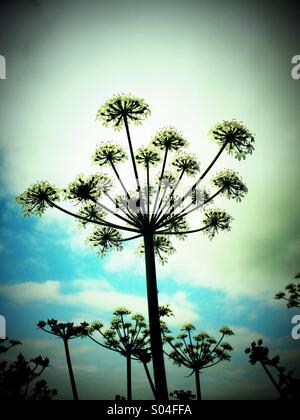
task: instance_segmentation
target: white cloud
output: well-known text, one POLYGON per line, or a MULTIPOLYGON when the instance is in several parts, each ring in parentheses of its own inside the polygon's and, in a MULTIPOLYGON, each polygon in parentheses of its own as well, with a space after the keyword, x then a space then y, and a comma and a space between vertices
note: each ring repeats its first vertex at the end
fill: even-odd
MULTIPOLYGON (((217 291, 224 291, 229 299, 235 299, 241 296, 251 296, 261 300, 267 297, 270 302, 277 289, 282 287, 282 280, 279 278, 266 279, 260 270, 254 266, 241 274, 240 269, 234 266, 235 262, 235 258, 233 253, 231 259, 225 258, 230 247, 231 241, 230 234, 226 233, 212 241, 201 235, 190 236, 185 242, 173 240, 177 252, 169 257, 168 263, 163 266, 157 262, 157 274, 159 282, 170 281, 177 283, 178 287, 184 287, 186 286, 199 288, 203 287, 217 291)), ((114 252, 105 259, 103 268, 109 273, 116 273, 121 272, 125 275, 145 275, 144 256, 137 256, 136 252, 137 242, 135 247, 132 245, 121 252, 114 252)), ((240 307, 241 311, 245 308, 240 307)))
POLYGON ((195 322, 200 320, 200 316, 195 305, 188 300, 188 294, 184 291, 178 291, 173 295, 165 293, 161 293, 159 296, 160 303, 163 304, 168 303, 172 309, 174 313, 174 317, 168 318, 167 322, 169 326, 180 325, 190 322, 195 322))
MULTIPOLYGON (((174 281, 181 287, 186 284, 190 286, 207 288, 212 290, 225 292, 227 298, 238 298, 242 296, 252 297, 267 302, 273 302, 273 297, 289 280, 289 274, 286 275, 279 271, 274 272, 267 264, 265 269, 255 250, 253 243, 249 246, 244 242, 247 228, 243 227, 243 215, 241 219, 236 221, 237 226, 230 233, 222 233, 211 241, 202 234, 191 235, 185 242, 175 241, 176 254, 170 256, 168 263, 164 266, 157 265, 158 278, 174 281)), ((257 240, 261 240, 262 231, 257 236, 257 240)), ((252 235, 252 241, 256 240, 252 235)))
POLYGON ((145 267, 144 259, 142 256, 138 256, 135 249, 131 247, 132 248, 125 248, 122 252, 122 254, 114 252, 107 257, 104 263, 104 269, 108 272, 112 273, 125 272, 129 272, 132 274, 137 274, 144 273, 145 267))
POLYGON ((234 354, 243 354, 245 349, 253 342, 262 339, 267 344, 269 344, 273 341, 267 336, 259 331, 253 331, 247 327, 236 325, 231 325, 230 327, 233 331, 235 335, 230 337, 228 337, 228 341, 233 345, 235 351, 234 354))
POLYGON ((41 303, 51 303, 55 302, 59 303, 63 303, 62 297, 59 292, 60 282, 50 280, 42 283, 34 282, 27 282, 15 284, 0 284, 0 293, 10 300, 18 304, 41 303))
MULTIPOLYGON (((91 321, 95 319, 93 316, 95 312, 107 315, 107 312, 112 312, 116 307, 125 306, 134 312, 138 312, 147 317, 147 303, 146 299, 140 296, 120 292, 114 288, 105 280, 88 279, 84 280, 74 280, 71 284, 73 288, 73 292, 62 292, 61 287, 62 285, 60 281, 50 280, 43 282, 26 282, 14 284, 4 284, 0 285, 0 293, 12 302, 19 304, 35 304, 39 305, 48 304, 54 304, 72 307, 76 307, 76 320, 84 313, 84 319, 91 321)), ((199 316, 194 305, 188 299, 188 294, 183 291, 178 291, 174 294, 164 294, 160 295, 160 304, 170 304, 174 312, 175 316, 170 319, 170 325, 178 325, 185 322, 198 320, 199 316)))
MULTIPOLYGON (((43 218, 39 218, 36 227, 37 232, 44 234, 54 233, 56 234, 52 241, 57 241, 57 244, 63 245, 74 253, 86 254, 91 252, 86 242, 87 236, 89 235, 90 229, 86 228, 87 229, 80 228, 76 220, 54 209, 49 209, 43 218)), ((70 209, 76 213, 79 209, 70 209)))

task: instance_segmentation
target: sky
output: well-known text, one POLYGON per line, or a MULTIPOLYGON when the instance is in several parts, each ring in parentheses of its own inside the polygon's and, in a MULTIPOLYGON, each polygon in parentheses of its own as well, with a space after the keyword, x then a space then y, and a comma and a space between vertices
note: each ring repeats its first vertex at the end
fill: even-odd
MULTIPOLYGON (((14 198, 37 180, 47 180, 62 188, 80 174, 98 171, 90 161, 95 148, 101 141, 113 140, 125 145, 123 132, 117 133, 95 120, 97 109, 114 94, 125 92, 144 98, 151 108, 151 115, 142 125, 131 129, 135 149, 148 143, 155 132, 164 126, 174 126, 188 138, 190 150, 200 158, 201 170, 210 163, 218 149, 209 139, 208 132, 216 122, 234 118, 244 123, 255 135, 256 149, 253 155, 240 162, 224 153, 209 176, 226 167, 238 171, 250 191, 240 204, 220 198, 215 205, 226 210, 234 217, 231 232, 221 233, 212 241, 200 233, 190 236, 185 242, 173 241, 177 251, 165 266, 157 266, 160 304, 169 303, 176 314, 169 323, 175 335, 183 323, 192 322, 197 328, 215 334, 224 323, 236 332, 230 340, 234 348, 232 361, 207 370, 202 375, 203 395, 204 399, 276 399, 276 394, 263 371, 249 364, 244 349, 253 341, 262 337, 274 355, 279 354, 284 365, 300 374, 299 342, 291 338, 291 318, 298 310, 288 310, 284 303, 273 300, 275 294, 293 280, 294 273, 299 272, 299 224, 300 81, 291 77, 292 57, 300 53, 299 10, 294 2, 177 1, 95 0, 29 1, 4 3, 0 10, 0 54, 6 58, 6 80, 0 80, 1 213, 0 240, 0 314, 7 318, 7 336, 23 341, 22 352, 30 357, 40 354, 50 357, 51 367, 45 375, 50 385, 57 388, 61 399, 72 397, 61 343, 36 328, 36 321, 53 317, 63 321, 110 321, 114 308, 125 305, 134 312, 147 313, 144 260, 135 254, 140 241, 129 243, 121 253, 114 252, 102 259, 84 243, 88 232, 79 229, 74 220, 51 209, 42 217, 24 218, 14 198)), ((116 394, 126 394, 125 360, 85 340, 74 340, 71 349, 79 395, 83 399, 113 399, 116 394)), ((187 377, 189 372, 166 361, 169 389, 194 389, 193 379, 187 377)), ((134 365, 133 396, 137 399, 151 399, 151 393, 141 366, 134 365)), ((131 175, 126 164, 119 168, 128 183, 131 175)))

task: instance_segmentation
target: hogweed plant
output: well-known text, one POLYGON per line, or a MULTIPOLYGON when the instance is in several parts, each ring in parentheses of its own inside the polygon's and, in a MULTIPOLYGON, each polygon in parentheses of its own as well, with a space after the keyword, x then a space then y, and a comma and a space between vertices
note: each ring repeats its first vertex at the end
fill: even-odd
MULTIPOLYGON (((49 359, 38 356, 29 360, 24 357, 22 353, 20 353, 15 360, 10 362, 2 360, 0 363, 0 400, 20 401, 21 400, 50 400, 57 395, 57 389, 49 389, 47 382, 43 379, 39 379, 43 373, 49 366, 49 359)), ((7 339, 0 339, 0 353, 5 353, 14 347, 21 344, 21 342, 7 339)))
POLYGON ((71 385, 74 400, 78 400, 78 394, 74 375, 71 358, 69 347, 69 341, 82 336, 85 329, 85 324, 83 324, 76 326, 72 323, 65 323, 59 322, 56 320, 52 319, 47 321, 39 321, 37 325, 40 329, 63 340, 64 347, 71 385))
POLYGON ((150 114, 150 108, 144 100, 130 95, 116 95, 98 109, 97 118, 104 126, 125 132, 133 174, 133 184, 126 178, 120 174, 119 165, 128 160, 128 155, 120 144, 114 142, 100 143, 93 156, 93 161, 99 169, 95 174, 86 177, 82 174, 65 188, 60 190, 46 181, 37 182, 16 198, 26 216, 36 215, 41 216, 49 206, 77 219, 83 227, 95 225, 95 231, 88 239, 92 246, 96 247, 100 256, 106 255, 108 251, 115 250, 121 251, 125 242, 142 238, 140 251, 145 257, 149 323, 155 387, 158 399, 167 400, 168 396, 159 314, 155 257, 162 263, 167 262, 167 256, 175 251, 170 239, 173 236, 184 240, 189 234, 201 232, 213 239, 219 231, 230 231, 232 218, 226 211, 216 208, 207 208, 218 195, 239 201, 246 195, 248 189, 235 171, 225 170, 215 174, 212 181, 216 191, 212 194, 201 185, 221 155, 224 151, 241 161, 254 151, 254 138, 250 131, 241 123, 235 120, 219 122, 210 130, 209 135, 219 149, 207 168, 201 171, 198 158, 187 151, 188 142, 181 133, 172 127, 166 127, 155 133, 148 145, 135 150, 130 131, 130 124, 140 125, 150 114), (202 223, 194 227, 189 227, 188 216, 206 206, 202 223), (179 187, 189 179, 193 179, 183 194, 179 194, 179 187), (108 174, 102 171, 106 168, 110 170, 119 186, 118 191, 108 174), (158 178, 154 172, 159 164, 158 178), (69 203, 74 204, 74 210, 70 209, 69 203), (66 202, 64 206, 59 201, 66 202))
POLYGON ((132 360, 140 360, 144 365, 148 379, 153 390, 152 380, 147 365, 147 364, 152 359, 147 350, 150 341, 149 332, 143 316, 139 314, 133 314, 126 308, 120 308, 114 311, 114 317, 111 322, 109 328, 105 330, 103 329, 104 325, 100 322, 97 321, 91 324, 84 323, 81 325, 86 325, 84 335, 89 337, 92 341, 105 348, 118 353, 126 358, 127 374, 127 400, 132 400, 132 360), (95 338, 95 333, 98 333, 100 340, 95 338))
POLYGON ((300 380, 293 376, 294 370, 287 371, 285 366, 280 366, 280 358, 278 355, 274 357, 270 358, 268 353, 270 353, 269 348, 263 345, 263 340, 259 339, 257 343, 256 342, 252 342, 249 348, 246 349, 245 352, 249 357, 249 363, 253 365, 260 364, 275 388, 279 395, 281 400, 299 400, 300 394, 300 380))
POLYGON ((233 349, 231 345, 223 341, 225 337, 234 335, 233 331, 227 327, 220 328, 221 338, 217 341, 205 332, 195 333, 195 327, 191 324, 186 324, 181 329, 181 333, 175 338, 167 333, 171 332, 167 328, 163 329, 164 341, 169 344, 171 351, 164 351, 174 363, 179 366, 184 366, 192 371, 191 375, 195 375, 197 399, 201 400, 201 395, 200 374, 203 370, 216 365, 223 361, 230 361, 231 358, 230 353, 233 349))

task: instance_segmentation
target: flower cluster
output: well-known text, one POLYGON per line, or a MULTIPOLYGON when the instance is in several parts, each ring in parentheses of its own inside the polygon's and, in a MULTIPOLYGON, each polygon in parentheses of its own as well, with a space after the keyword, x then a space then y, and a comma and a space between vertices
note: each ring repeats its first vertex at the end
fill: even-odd
POLYGON ((72 322, 63 323, 65 322, 59 322, 54 319, 50 319, 46 321, 40 321, 36 324, 39 328, 48 333, 56 336, 64 340, 68 340, 83 336, 87 324, 83 323, 77 326, 72 322))
MULTIPOLYGON (((168 256, 173 254, 175 253, 175 249, 172 244, 169 238, 165 236, 160 235, 156 235, 155 237, 154 235, 154 250, 155 254, 158 258, 161 264, 164 265, 168 260, 168 256)), ((141 243, 140 248, 139 246, 138 253, 140 254, 144 254, 145 250, 144 245, 144 243, 141 243)))
POLYGON ((152 144, 162 150, 170 150, 177 151, 187 146, 188 144, 186 140, 181 133, 176 130, 176 129, 172 127, 168 127, 160 130, 156 133, 152 139, 152 144))
POLYGON ((112 143, 104 143, 97 147, 97 148, 92 158, 94 163, 96 163, 101 166, 108 165, 113 165, 124 162, 127 158, 126 154, 124 150, 120 145, 112 143))
POLYGON ((78 224, 79 222, 80 226, 85 227, 90 222, 88 221, 93 222, 105 219, 107 215, 105 212, 98 208, 100 206, 98 206, 94 203, 88 203, 81 207, 81 208, 77 213, 78 216, 83 218, 82 219, 78 219, 78 224))
POLYGON ((194 188, 192 191, 191 196, 191 200, 192 204, 198 206, 202 205, 204 206, 208 201, 208 199, 211 205, 213 202, 213 200, 210 200, 211 195, 209 190, 205 188, 194 188))
MULTIPOLYGON (((280 292, 275 295, 275 299, 280 300, 282 299, 287 301, 287 307, 290 308, 299 308, 300 306, 300 283, 296 284, 297 283, 290 283, 285 288, 286 292, 280 292)), ((296 273, 294 277, 296 278, 294 279, 299 279, 300 277, 300 273, 296 273)))
POLYGON ((230 155, 234 155, 238 160, 245 159, 247 154, 251 154, 254 150, 254 136, 242 123, 235 120, 231 120, 229 121, 225 121, 218 123, 211 129, 209 133, 213 141, 217 142, 220 146, 224 146, 230 155))
POLYGON ((120 130, 124 125, 125 118, 127 122, 132 122, 137 125, 141 124, 141 121, 148 117, 150 114, 150 109, 148 105, 143 99, 130 95, 116 95, 108 100, 104 105, 100 107, 97 113, 96 119, 102 121, 104 126, 112 125, 113 129, 120 130))
POLYGON ((231 228, 230 224, 233 219, 230 215, 223 210, 215 209, 211 209, 207 211, 206 210, 203 222, 205 226, 204 233, 207 234, 210 239, 211 239, 220 231, 229 231, 231 228))
POLYGON ((76 180, 70 183, 64 190, 64 192, 66 199, 73 200, 78 203, 83 202, 94 201, 101 196, 104 192, 108 191, 111 185, 107 176, 100 174, 95 174, 85 178, 83 175, 79 175, 76 180))
POLYGON ((191 176, 195 175, 199 170, 200 168, 199 164, 196 158, 193 154, 178 154, 174 159, 172 163, 172 164, 176 169, 179 172, 181 172, 191 176))
POLYGON ((223 190, 220 194, 225 196, 230 199, 232 198, 239 202, 241 201, 241 197, 242 199, 248 191, 246 186, 239 177, 237 173, 231 170, 224 170, 215 175, 212 181, 214 185, 223 190))
POLYGON ((102 323, 96 321, 87 327, 88 334, 91 338, 94 332, 98 332, 102 339, 101 343, 95 340, 98 344, 118 352, 124 356, 132 356, 138 358, 140 357, 146 359, 146 354, 141 350, 148 350, 149 338, 149 331, 144 318, 141 314, 132 314, 131 311, 124 307, 114 310, 114 317, 111 322, 109 328, 104 331, 102 323))
POLYGON ((156 165, 160 160, 160 156, 158 150, 152 146, 153 147, 149 146, 147 147, 143 147, 139 148, 136 154, 135 158, 138 163, 143 165, 144 167, 148 167, 152 165, 156 165))
POLYGON ((188 236, 182 232, 189 230, 188 229, 189 227, 185 217, 182 217, 184 216, 174 218, 174 215, 171 213, 166 220, 166 224, 165 228, 170 232, 174 232, 176 237, 181 240, 183 240, 188 236))
POLYGON ((217 364, 224 360, 230 361, 230 353, 233 349, 231 345, 228 343, 223 342, 224 337, 234 335, 233 331, 228 327, 224 327, 219 330, 222 335, 218 342, 213 337, 209 336, 206 332, 194 333, 196 327, 192 324, 185 324, 182 328, 176 339, 169 335, 164 335, 165 342, 169 343, 172 349, 169 356, 173 361, 176 364, 180 366, 182 365, 195 371, 199 371, 217 364))
POLYGON ((16 198, 17 202, 21 207, 25 216, 35 215, 40 216, 43 214, 47 207, 51 206, 51 202, 59 201, 59 193, 57 188, 46 181, 41 181, 34 184, 16 198))
POLYGON ((245 354, 249 354, 249 362, 253 365, 254 365, 259 362, 266 363, 264 364, 269 364, 269 359, 268 354, 269 356, 269 350, 268 348, 263 346, 263 340, 259 339, 257 343, 256 342, 252 342, 250 347, 245 350, 245 354))
POLYGON ((98 249, 98 254, 102 257, 106 255, 108 251, 110 251, 113 249, 120 251, 123 249, 122 244, 122 236, 118 230, 114 228, 110 227, 98 227, 92 234, 92 235, 88 237, 87 242, 98 249))

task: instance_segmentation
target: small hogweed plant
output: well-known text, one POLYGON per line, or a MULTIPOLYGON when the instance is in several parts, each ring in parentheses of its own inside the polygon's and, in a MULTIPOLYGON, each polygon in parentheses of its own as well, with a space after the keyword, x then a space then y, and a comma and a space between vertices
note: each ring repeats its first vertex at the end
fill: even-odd
POLYGON ((171 350, 169 351, 165 350, 165 352, 174 363, 179 366, 183 366, 191 370, 191 375, 194 374, 196 383, 197 399, 201 401, 201 395, 200 374, 203 370, 216 365, 223 361, 230 361, 231 357, 230 353, 234 348, 228 343, 223 341, 225 337, 234 335, 233 331, 229 328, 224 326, 220 330, 221 336, 218 341, 204 332, 200 332, 196 333, 194 325, 190 324, 186 324, 181 329, 181 333, 175 338, 167 333, 171 333, 166 327, 162 329, 165 343, 169 344, 171 350))
POLYGON ((151 361, 151 357, 148 352, 148 348, 150 343, 149 331, 144 318, 141 314, 132 314, 131 311, 124 307, 116 309, 113 314, 114 316, 110 324, 109 328, 105 329, 103 324, 97 321, 91 324, 84 323, 86 326, 85 330, 83 334, 88 337, 97 344, 105 348, 118 353, 126 358, 127 372, 127 400, 132 400, 132 368, 131 364, 132 360, 140 360, 146 367, 146 374, 147 372, 147 363, 151 361), (96 333, 100 338, 95 338, 96 333))
POLYGON ((70 353, 69 346, 69 341, 82 336, 87 325, 83 323, 78 326, 71 322, 59 322, 54 319, 50 319, 46 321, 39 321, 37 324, 38 328, 47 333, 55 336, 59 338, 63 341, 65 353, 70 379, 73 395, 74 400, 78 400, 78 393, 74 375, 70 353))
MULTIPOLYGON (((19 353, 15 361, 10 361, 0 360, 0 400, 5 401, 36 400, 50 400, 57 395, 57 389, 49 389, 47 382, 43 379, 39 379, 47 367, 49 367, 49 359, 38 356, 29 360, 24 357, 22 353, 19 353)), ((0 353, 4 354, 14 347, 23 344, 19 341, 7 339, 0 339, 0 353)))
POLYGON ((155 385, 158 399, 167 400, 169 396, 166 379, 159 316, 155 259, 163 263, 167 263, 167 257, 176 251, 171 241, 172 237, 185 239, 191 234, 201 232, 212 239, 221 231, 230 231, 233 218, 224 210, 212 206, 214 201, 218 196, 239 201, 248 193, 246 185, 235 171, 227 169, 214 174, 211 182, 216 191, 212 193, 203 184, 216 162, 224 152, 240 160, 244 159, 254 151, 254 136, 244 124, 235 120, 229 120, 218 123, 209 131, 209 136, 219 150, 206 168, 202 168, 197 157, 188 151, 188 142, 182 133, 173 127, 165 127, 155 133, 144 147, 135 147, 129 125, 139 125, 150 116, 150 107, 143 99, 130 95, 116 95, 103 104, 98 110, 96 119, 104 125, 118 131, 123 130, 128 147, 126 152, 122 144, 112 141, 99 143, 92 158, 96 168, 95 173, 88 176, 80 175, 66 187, 59 188, 44 180, 35 183, 16 198, 26 216, 36 215, 41 216, 47 208, 55 209, 77 219, 81 227, 94 226, 95 230, 88 238, 88 242, 97 249, 100 256, 104 256, 111 250, 122 251, 125 242, 141 238, 142 242, 138 249, 145 257, 149 323, 155 385), (120 164, 130 159, 133 174, 132 181, 120 173, 120 164), (197 226, 190 226, 190 215, 200 210, 197 226), (185 181, 189 183, 182 193, 178 191, 185 181))
POLYGON ((253 365, 260 364, 279 395, 279 399, 284 400, 299 400, 300 396, 300 380, 293 376, 295 370, 287 371, 286 367, 280 365, 280 358, 278 355, 271 358, 269 356, 269 348, 263 345, 263 340, 261 339, 256 342, 252 342, 249 348, 244 351, 249 357, 249 363, 253 365))
MULTIPOLYGON (((156 392, 154 383, 149 370, 148 365, 152 360, 150 341, 150 332, 143 315, 137 313, 133 314, 130 310, 125 307, 119 307, 113 313, 114 316, 107 329, 102 322, 96 321, 91 324, 84 322, 80 325, 85 327, 82 336, 88 337, 94 342, 100 346, 118 353, 126 358, 127 370, 127 400, 132 400, 132 376, 131 361, 134 360, 143 364, 147 378, 153 394, 156 398, 156 392)), ((173 312, 169 305, 163 305, 159 307, 159 314, 160 318, 173 316, 173 312)), ((161 320, 161 327, 162 331, 166 329, 166 323, 161 320)))

